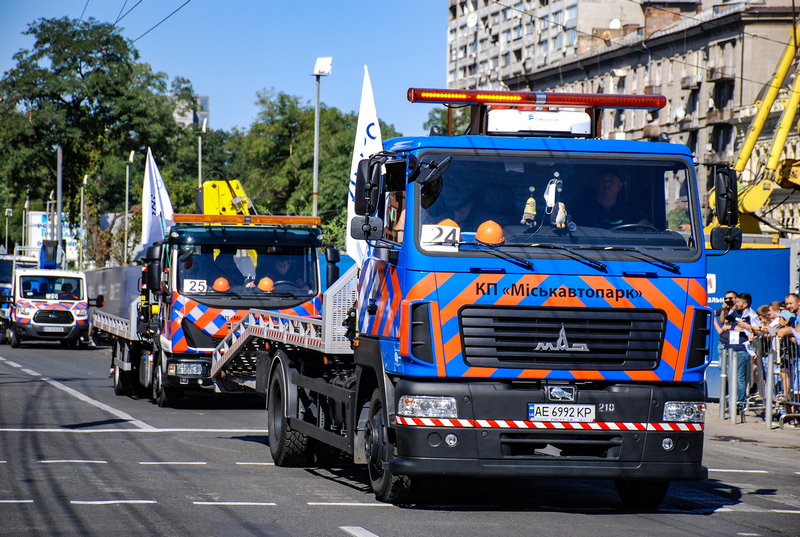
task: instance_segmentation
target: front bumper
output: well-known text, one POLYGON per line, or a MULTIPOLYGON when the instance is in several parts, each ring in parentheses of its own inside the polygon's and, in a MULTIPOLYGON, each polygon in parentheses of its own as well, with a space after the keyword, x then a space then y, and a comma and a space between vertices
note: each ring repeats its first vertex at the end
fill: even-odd
POLYGON ((672 424, 662 422, 664 401, 703 401, 703 391, 693 386, 606 385, 578 384, 575 404, 594 404, 596 409, 595 423, 532 422, 528 420, 528 403, 548 403, 542 385, 515 386, 505 383, 422 383, 401 381, 394 390, 398 397, 409 394, 454 396, 458 402, 459 420, 410 419, 397 416, 389 417, 394 426, 397 456, 389 462, 389 468, 394 474, 500 477, 546 477, 665 480, 706 480, 709 472, 702 464, 703 438, 702 424, 672 424), (662 442, 666 437, 672 440, 671 449, 664 449, 662 442))
POLYGON ((164 381, 168 387, 180 387, 186 389, 214 389, 214 381, 208 376, 211 368, 211 359, 210 355, 198 354, 187 354, 185 355, 175 354, 170 356, 167 362, 167 373, 164 377, 164 381), (200 364, 202 367, 202 375, 191 375, 169 374, 170 366, 178 366, 178 364, 200 364))
POLYGON ((16 333, 18 340, 65 341, 77 341, 82 339, 86 339, 89 328, 89 324, 77 325, 58 325, 27 323, 11 322, 11 328, 16 333))

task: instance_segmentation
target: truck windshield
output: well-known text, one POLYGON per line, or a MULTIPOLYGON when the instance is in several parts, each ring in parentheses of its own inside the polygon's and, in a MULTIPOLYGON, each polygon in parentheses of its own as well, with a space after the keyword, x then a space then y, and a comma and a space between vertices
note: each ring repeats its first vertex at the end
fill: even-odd
POLYGON ((230 293, 242 296, 261 297, 284 294, 299 297, 314 297, 318 291, 313 248, 301 246, 274 246, 249 248, 232 246, 196 245, 181 247, 178 252, 179 290, 185 295, 198 295, 230 293))
POLYGON ((496 227, 488 239, 504 238, 499 248, 521 248, 535 244, 524 255, 551 255, 554 250, 539 247, 543 244, 555 244, 581 250, 585 255, 596 255, 606 247, 605 252, 632 248, 665 258, 688 260, 698 255, 697 245, 702 233, 694 201, 694 174, 689 164, 681 158, 626 158, 590 157, 572 154, 554 157, 552 153, 545 157, 513 154, 495 155, 455 154, 440 183, 423 185, 418 188, 421 209, 418 222, 418 238, 422 250, 445 252, 468 248, 485 237, 476 233, 481 224, 491 221, 496 227), (458 246, 451 240, 458 236, 458 246))
POLYGON ((82 278, 57 276, 35 275, 22 275, 20 278, 20 297, 28 299, 58 300, 61 301, 76 301, 84 299, 84 288, 82 278))

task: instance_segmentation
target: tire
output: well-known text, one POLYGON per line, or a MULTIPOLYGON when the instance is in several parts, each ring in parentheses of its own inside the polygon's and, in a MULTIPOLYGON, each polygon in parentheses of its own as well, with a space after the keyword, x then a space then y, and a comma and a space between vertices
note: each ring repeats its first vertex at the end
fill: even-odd
POLYGON ((670 483, 669 481, 642 481, 616 480, 615 485, 618 495, 624 504, 628 507, 634 509, 655 509, 663 502, 667 494, 670 483))
POLYGON ((9 339, 9 343, 12 348, 19 348, 20 346, 20 341, 17 336, 14 330, 13 329, 9 329, 10 335, 9 339))
POLYGON ((408 476, 392 474, 388 469, 383 468, 383 463, 389 461, 394 453, 394 446, 388 441, 388 433, 387 418, 383 393, 380 388, 376 388, 373 392, 371 399, 365 433, 365 451, 367 459, 370 483, 377 500, 388 503, 400 504, 407 503, 411 496, 411 481, 408 476))
POLYGON ((162 373, 162 366, 163 353, 160 353, 160 357, 155 368, 153 382, 153 392, 152 397, 159 407, 165 408, 174 406, 178 398, 178 394, 176 388, 165 385, 162 373))
POLYGON ((131 375, 130 371, 123 371, 116 363, 116 358, 123 358, 125 352, 126 344, 120 344, 117 340, 113 344, 112 356, 114 357, 114 391, 116 396, 126 396, 131 394, 131 375))
POLYGON ((2 329, 0 332, 0 345, 6 344, 8 342, 7 329, 2 329))
POLYGON ((285 384, 283 366, 279 364, 275 369, 270 379, 267 401, 267 421, 270 453, 276 466, 285 467, 304 466, 307 461, 308 436, 290 428, 288 422, 285 411, 286 405, 286 388, 285 384))

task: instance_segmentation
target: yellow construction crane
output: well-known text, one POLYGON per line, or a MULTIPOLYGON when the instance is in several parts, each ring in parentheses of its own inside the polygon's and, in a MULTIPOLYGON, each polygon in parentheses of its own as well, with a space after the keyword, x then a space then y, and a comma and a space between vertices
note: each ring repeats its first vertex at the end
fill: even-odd
MULTIPOLYGON (((800 100, 800 72, 798 72, 787 104, 782 113, 770 144, 770 152, 766 164, 758 171, 755 181, 742 189, 739 193, 739 226, 744 233, 761 233, 760 219, 755 213, 768 205, 773 191, 778 187, 794 189, 800 186, 800 162, 793 159, 780 159, 787 137, 792 125, 800 100)), ((781 87, 797 54, 800 29, 800 22, 789 34, 790 39, 774 73, 763 100, 758 105, 758 112, 747 132, 744 143, 739 152, 734 168, 739 174, 744 170, 748 162, 781 87)), ((716 216, 709 228, 718 226, 716 216)), ((714 208, 712 194, 710 206, 714 208)))

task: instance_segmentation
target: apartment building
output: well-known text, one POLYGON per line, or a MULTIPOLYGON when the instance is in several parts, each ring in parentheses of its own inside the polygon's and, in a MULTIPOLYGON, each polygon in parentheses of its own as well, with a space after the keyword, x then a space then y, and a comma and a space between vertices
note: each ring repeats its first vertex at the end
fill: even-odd
MULTIPOLYGON (((671 0, 663 2, 619 0, 538 0, 509 3, 450 0, 448 84, 451 88, 496 89, 603 93, 664 94, 669 104, 661 111, 627 110, 603 112, 602 131, 604 138, 631 139, 657 139, 663 132, 673 142, 686 144, 695 154, 705 211, 716 165, 734 163, 737 151, 756 112, 756 103, 770 80, 794 25, 791 6, 774 1, 706 4, 693 0, 671 0), (488 38, 486 51, 481 43, 488 38)), ((754 181, 759 157, 765 152, 788 93, 783 89, 741 180, 754 181)), ((785 225, 800 225, 800 212, 795 206, 782 208, 771 216, 785 225)), ((682 184, 665 185, 672 207, 682 206, 682 184)), ((787 157, 800 156, 796 127, 792 128, 785 152, 787 157)))

